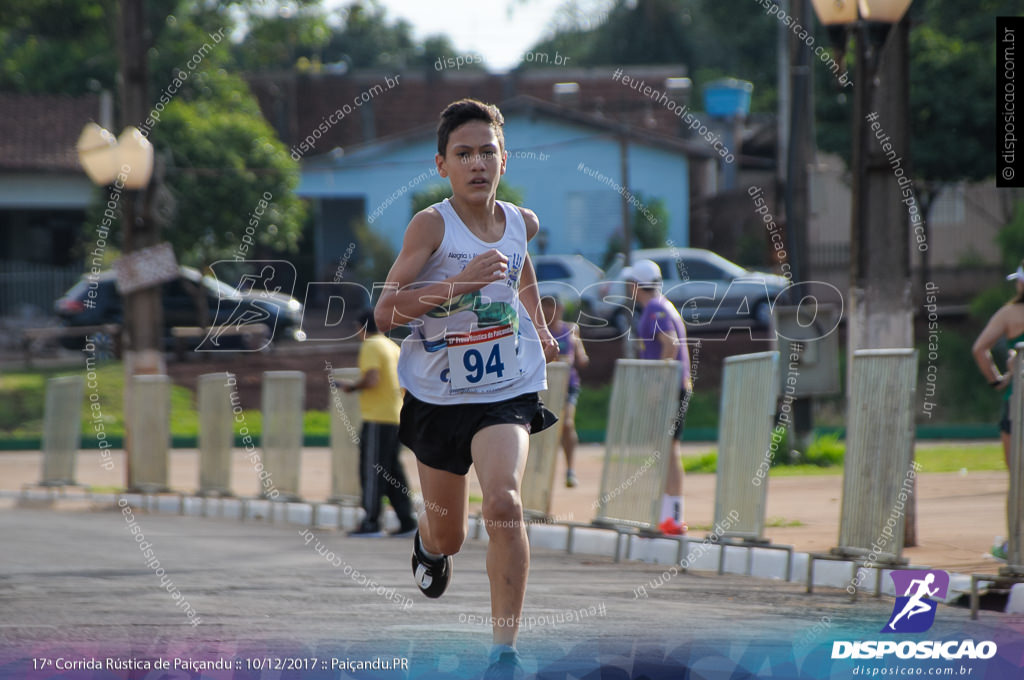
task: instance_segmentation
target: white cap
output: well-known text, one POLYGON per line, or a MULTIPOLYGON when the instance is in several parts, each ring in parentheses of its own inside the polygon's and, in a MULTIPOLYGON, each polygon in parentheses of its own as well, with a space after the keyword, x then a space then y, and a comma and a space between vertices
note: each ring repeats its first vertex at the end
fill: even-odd
POLYGON ((623 269, 622 275, 625 280, 630 280, 635 281, 641 285, 661 284, 662 280, 662 275, 659 267, 656 263, 649 259, 640 259, 632 265, 623 269))
POLYGON ((1017 270, 1011 274, 1006 277, 1007 280, 1024 280, 1024 266, 1018 266, 1017 270))

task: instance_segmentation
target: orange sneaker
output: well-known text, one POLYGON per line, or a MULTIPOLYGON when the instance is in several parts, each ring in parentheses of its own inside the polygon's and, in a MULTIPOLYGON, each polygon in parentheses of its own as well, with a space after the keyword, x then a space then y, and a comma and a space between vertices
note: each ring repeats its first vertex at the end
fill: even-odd
POLYGON ((673 518, 669 517, 662 521, 657 527, 666 535, 684 535, 688 532, 688 527, 685 522, 678 522, 673 518))

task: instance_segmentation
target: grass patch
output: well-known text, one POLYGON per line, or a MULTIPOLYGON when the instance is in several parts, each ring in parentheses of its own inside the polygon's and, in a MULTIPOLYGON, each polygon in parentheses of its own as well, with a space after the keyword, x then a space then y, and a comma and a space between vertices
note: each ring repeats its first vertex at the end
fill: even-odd
MULTIPOLYGON (((584 386, 580 392, 575 420, 578 430, 588 430, 603 431, 606 426, 611 393, 611 383, 596 387, 584 386)), ((718 391, 704 391, 698 390, 691 397, 687 410, 685 425, 689 427, 717 427, 719 399, 718 391)))
MULTIPOLYGON (((1006 469, 1001 444, 994 443, 946 444, 916 445, 915 458, 926 473, 955 472, 965 469, 969 471, 1001 471, 1006 469)), ((846 446, 834 435, 824 435, 815 440, 804 459, 811 461, 797 464, 772 466, 769 475, 781 477, 827 475, 841 475, 843 471, 843 456, 846 446)), ((684 470, 689 474, 716 473, 718 453, 713 451, 698 457, 683 458, 684 470)))
POLYGON ((120 493, 125 491, 124 487, 112 485, 91 485, 88 487, 89 493, 98 494, 113 494, 120 493))
POLYGON ((805 524, 798 520, 787 520, 782 517, 774 517, 766 519, 766 527, 775 528, 788 528, 805 526, 805 524))
POLYGON ((690 474, 715 473, 717 465, 717 453, 713 451, 697 457, 683 457, 683 467, 685 472, 690 474))
POLYGON ((946 445, 917 446, 915 460, 923 466, 923 472, 954 472, 963 469, 970 471, 1001 471, 1006 470, 1001 443, 984 443, 972 444, 953 443, 946 445))
MULTIPOLYGON (((76 375, 86 376, 84 367, 79 370, 57 369, 40 369, 29 372, 9 373, 0 376, 0 402, 5 406, 0 412, 0 434, 14 438, 43 437, 46 382, 49 378, 76 375)), ((122 436, 124 432, 124 368, 122 362, 105 362, 95 365, 95 388, 85 387, 82 410, 82 432, 84 439, 95 436, 89 398, 92 392, 96 392, 103 416, 104 430, 108 436, 122 436)), ((170 431, 172 436, 181 437, 198 436, 199 424, 196 395, 188 388, 172 384, 170 399, 170 431)), ((328 436, 330 429, 330 412, 310 410, 304 413, 304 434, 328 436)), ((236 435, 244 425, 250 434, 259 436, 262 428, 262 413, 257 409, 244 410, 242 420, 234 419, 233 426, 236 435)))

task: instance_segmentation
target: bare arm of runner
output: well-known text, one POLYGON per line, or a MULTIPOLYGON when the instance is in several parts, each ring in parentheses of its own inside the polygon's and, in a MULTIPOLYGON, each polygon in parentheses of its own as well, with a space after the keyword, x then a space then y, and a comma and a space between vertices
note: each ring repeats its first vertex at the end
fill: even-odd
MULTIPOLYGON (((520 277, 519 298, 530 316, 537 331, 546 362, 550 362, 557 358, 558 352, 557 342, 550 333, 543 315, 541 308, 536 276, 529 254, 527 253, 520 277)), ((527 241, 531 240, 539 230, 539 221, 535 213, 528 209, 520 208, 526 227, 527 241)))
POLYGON ((374 318, 379 329, 383 334, 397 326, 403 325, 429 311, 452 297, 481 289, 488 283, 502 279, 507 271, 507 258, 494 248, 471 259, 460 273, 443 281, 431 282, 421 287, 409 287, 422 270, 431 254, 439 247, 444 233, 444 220, 434 209, 427 209, 414 216, 407 229, 401 250, 389 273, 383 290, 374 311, 374 318))
POLYGON ((987 381, 991 383, 1000 380, 999 390, 1005 387, 1009 384, 1013 372, 1008 370, 1005 376, 1001 374, 992 357, 991 350, 998 340, 1006 335, 1005 306, 993 315, 973 345, 972 352, 980 371, 987 381))

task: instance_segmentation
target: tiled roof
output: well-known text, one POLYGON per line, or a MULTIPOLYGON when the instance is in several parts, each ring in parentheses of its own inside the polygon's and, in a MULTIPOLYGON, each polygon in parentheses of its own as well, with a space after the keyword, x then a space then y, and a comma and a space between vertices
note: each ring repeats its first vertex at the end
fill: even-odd
MULTIPOLYGON (((521 95, 560 104, 575 111, 598 116, 654 133, 679 138, 682 131, 680 118, 658 102, 612 79, 613 68, 537 69, 510 73, 410 71, 399 72, 398 86, 379 93, 367 103, 355 107, 352 101, 374 86, 395 78, 395 72, 375 71, 357 71, 346 74, 297 75, 292 73, 254 74, 249 76, 250 87, 258 99, 265 116, 288 146, 294 146, 319 127, 325 118, 346 105, 353 109, 343 119, 323 132, 309 156, 326 152, 335 147, 351 147, 384 137, 389 137, 434 122, 445 105, 459 98, 470 97, 493 103, 502 103, 521 95), (571 105, 556 100, 554 84, 573 81, 579 85, 578 97, 571 105)), ((666 78, 686 76, 684 66, 638 66, 625 69, 626 73, 663 92, 666 78)))
POLYGON ((0 93, 0 170, 43 171, 57 172, 80 171, 75 145, 84 125, 99 115, 99 95, 75 97, 58 95, 37 95, 0 93))

